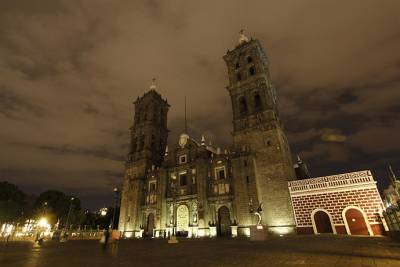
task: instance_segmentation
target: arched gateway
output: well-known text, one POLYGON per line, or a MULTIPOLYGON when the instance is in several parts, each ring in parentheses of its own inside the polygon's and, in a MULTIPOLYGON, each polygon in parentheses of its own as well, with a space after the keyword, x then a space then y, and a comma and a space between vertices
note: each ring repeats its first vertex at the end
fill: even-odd
POLYGON ((315 226, 314 230, 315 234, 328 233, 334 233, 334 229, 333 231, 331 220, 328 213, 322 210, 317 210, 313 215, 313 219, 312 217, 315 226))
POLYGON ((230 227, 231 225, 230 214, 229 209, 225 206, 223 206, 218 209, 218 235, 221 236, 229 236, 231 235, 231 231, 230 227))
POLYGON ((353 235, 370 235, 367 223, 364 215, 360 209, 355 207, 351 207, 344 210, 344 219, 348 230, 348 234, 353 235))
POLYGON ((155 223, 154 214, 152 213, 150 213, 147 218, 146 233, 146 235, 152 237, 153 235, 153 230, 155 227, 155 223))
POLYGON ((187 206, 185 205, 179 205, 177 209, 177 232, 182 233, 187 233, 189 230, 189 211, 187 206))

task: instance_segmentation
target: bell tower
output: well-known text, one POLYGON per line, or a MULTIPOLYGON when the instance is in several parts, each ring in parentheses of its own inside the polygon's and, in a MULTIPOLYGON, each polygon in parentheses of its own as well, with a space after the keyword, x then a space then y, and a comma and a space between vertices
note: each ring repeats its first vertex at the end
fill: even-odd
MULTIPOLYGON (((288 189, 287 181, 295 178, 289 145, 280 120, 277 105, 276 91, 271 81, 268 59, 259 41, 254 39, 249 39, 241 32, 239 42, 235 49, 227 52, 224 57, 228 70, 229 84, 227 88, 231 98, 233 114, 233 145, 235 151, 247 151, 251 159, 251 168, 253 168, 255 195, 256 193, 258 203, 262 203, 263 210, 262 215, 262 222, 270 232, 281 234, 292 232, 295 226, 294 216, 288 189)), ((249 180, 249 176, 243 179, 249 180)), ((248 196, 252 195, 249 191, 248 196)))
POLYGON ((150 87, 150 90, 134 102, 135 108, 135 113, 132 126, 130 129, 130 136, 131 142, 129 152, 127 159, 121 199, 121 210, 120 215, 119 230, 126 231, 136 230, 140 227, 138 215, 141 203, 144 185, 145 175, 148 170, 161 165, 167 143, 168 134, 167 121, 167 115, 170 105, 156 91, 155 79, 153 79, 153 83, 150 87))
POLYGON ((151 167, 152 165, 159 166, 162 161, 167 143, 168 134, 167 123, 167 116, 169 105, 166 100, 162 99, 161 95, 156 92, 155 79, 153 79, 153 84, 148 92, 134 102, 135 108, 135 112, 133 124, 130 129, 131 133, 131 145, 128 159, 133 162, 143 161, 144 165, 151 167))

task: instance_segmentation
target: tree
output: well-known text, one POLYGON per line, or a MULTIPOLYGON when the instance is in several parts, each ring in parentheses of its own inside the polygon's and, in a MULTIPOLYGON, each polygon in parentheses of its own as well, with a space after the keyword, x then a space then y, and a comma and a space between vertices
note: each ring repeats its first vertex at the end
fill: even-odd
POLYGON ((51 224, 55 224, 59 219, 63 226, 66 222, 69 210, 71 209, 69 220, 69 224, 74 224, 79 221, 79 216, 81 209, 80 199, 67 195, 60 191, 53 190, 49 190, 40 194, 36 200, 34 205, 35 209, 35 216, 40 217, 44 216, 48 219, 51 224))
POLYGON ((26 199, 26 195, 15 185, 5 181, 0 183, 0 221, 16 221, 21 219, 27 206, 26 199))

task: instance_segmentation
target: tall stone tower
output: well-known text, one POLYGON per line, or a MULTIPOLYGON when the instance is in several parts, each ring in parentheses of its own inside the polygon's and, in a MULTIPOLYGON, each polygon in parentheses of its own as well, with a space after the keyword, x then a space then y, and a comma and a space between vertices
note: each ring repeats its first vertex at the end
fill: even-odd
POLYGON ((282 128, 277 108, 277 99, 275 89, 271 81, 269 63, 264 50, 258 40, 248 39, 242 32, 237 47, 232 51, 228 51, 224 58, 228 68, 229 84, 227 88, 231 98, 233 114, 233 143, 234 149, 242 158, 246 156, 246 162, 240 166, 249 166, 250 171, 243 171, 243 167, 239 167, 239 162, 234 166, 236 199, 237 203, 238 217, 244 211, 248 202, 262 203, 262 222, 270 232, 281 234, 292 232, 295 226, 294 216, 288 189, 287 181, 295 178, 288 141, 282 128), (244 184, 243 180, 247 180, 247 187, 243 189, 244 184))
POLYGON ((153 84, 148 92, 134 102, 135 106, 135 112, 133 125, 130 129, 131 135, 131 142, 130 149, 127 160, 122 192, 121 199, 121 207, 119 225, 119 230, 126 231, 138 230, 140 226, 139 210, 143 200, 145 174, 148 170, 161 165, 167 143, 168 134, 167 123, 167 116, 169 105, 155 90, 154 80, 153 84))

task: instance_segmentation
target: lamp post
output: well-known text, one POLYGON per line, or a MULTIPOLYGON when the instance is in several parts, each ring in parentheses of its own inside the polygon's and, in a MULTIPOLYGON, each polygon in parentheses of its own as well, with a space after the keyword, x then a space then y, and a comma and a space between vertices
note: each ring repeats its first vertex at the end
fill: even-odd
POLYGON ((114 194, 115 194, 115 198, 113 214, 110 226, 111 230, 115 229, 114 228, 115 218, 116 212, 119 196, 119 192, 118 188, 115 187, 113 190, 114 194))
POLYGON ((73 203, 74 197, 71 197, 70 199, 70 203, 69 210, 67 216, 65 227, 64 226, 64 231, 67 229, 69 222, 70 215, 73 207, 73 203))
POLYGON ((174 244, 179 242, 178 241, 175 234, 175 224, 176 218, 175 211, 176 193, 177 188, 176 183, 176 176, 174 175, 172 176, 171 185, 172 204, 172 236, 171 234, 168 240, 169 245, 170 244, 174 244))
POLYGON ((73 207, 73 203, 74 197, 71 197, 70 199, 70 203, 68 212, 66 220, 63 231, 61 232, 60 241, 61 242, 66 242, 68 239, 67 228, 69 224, 69 218, 73 207))

